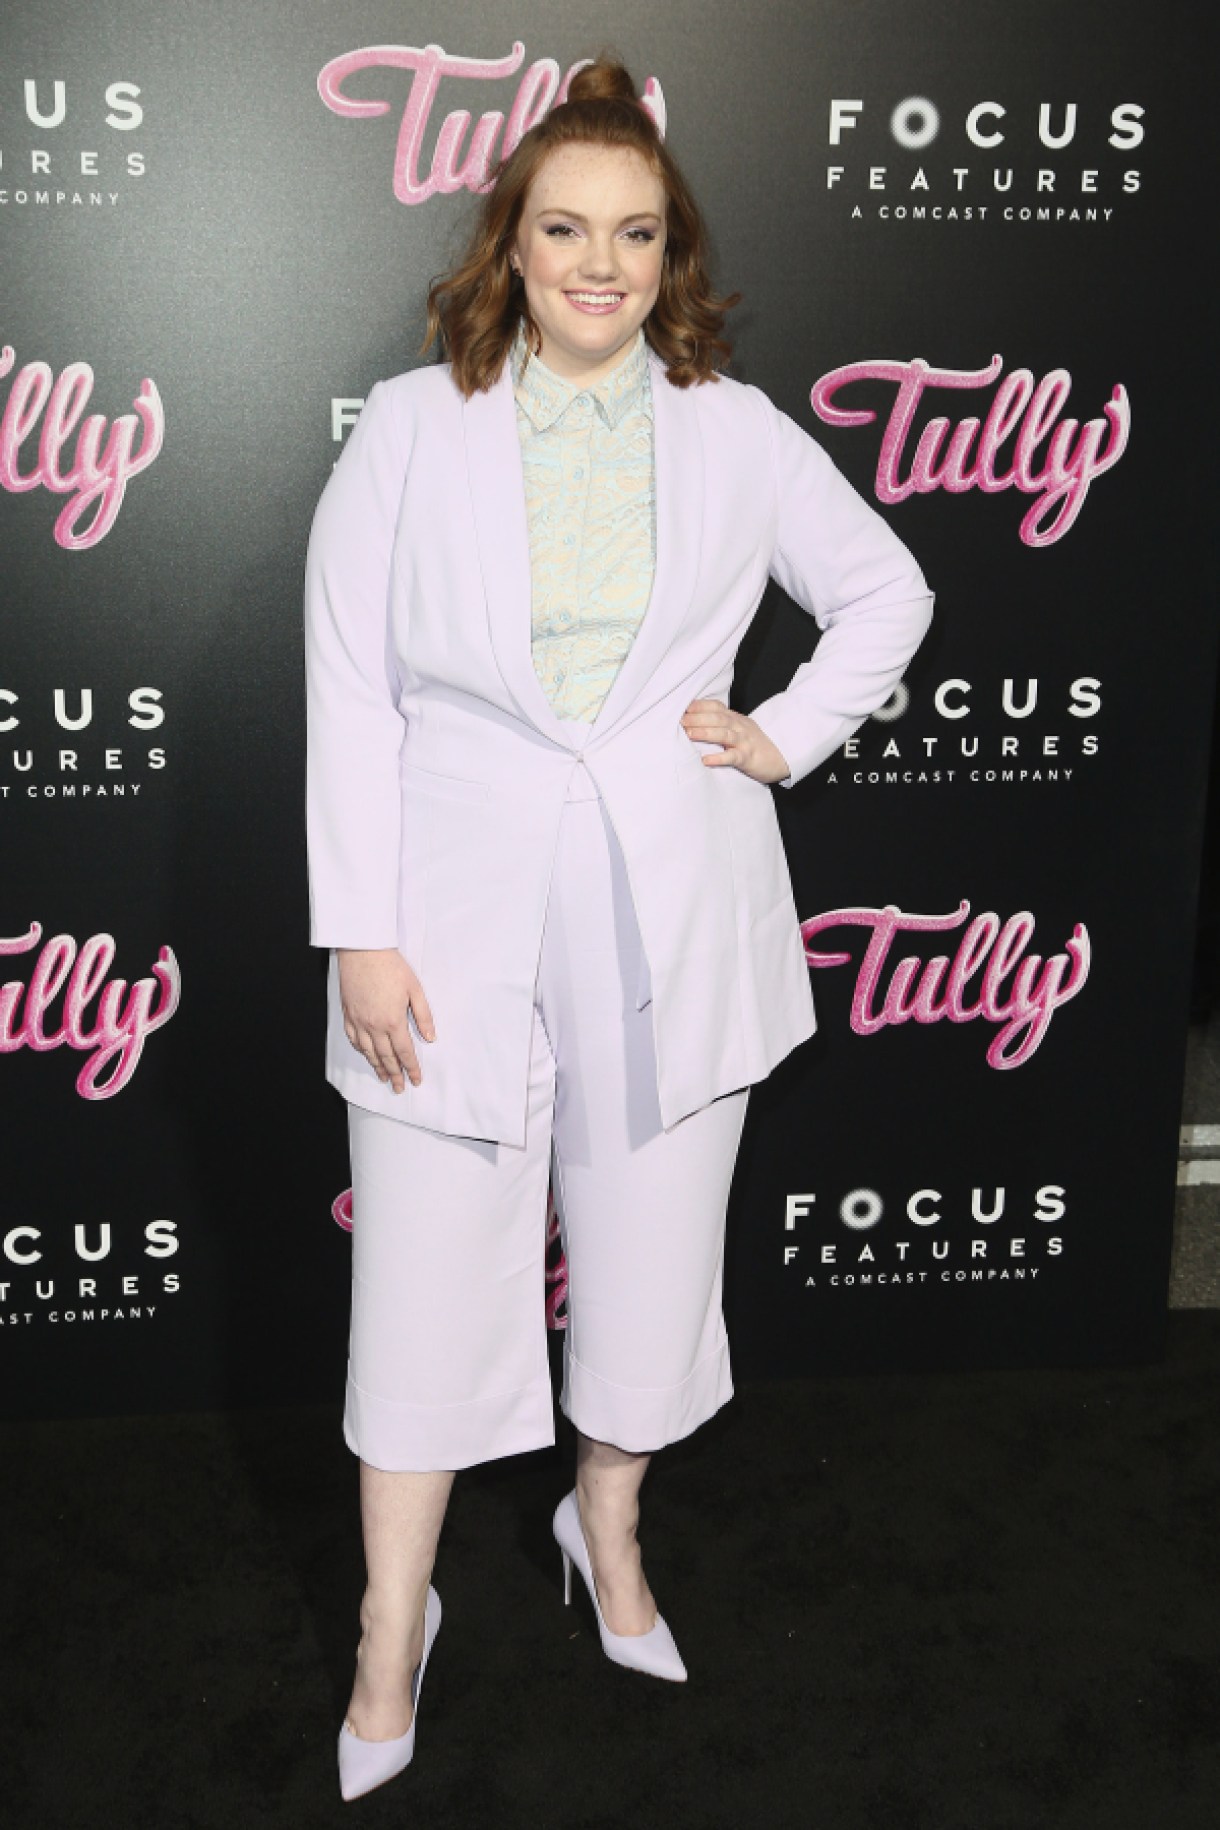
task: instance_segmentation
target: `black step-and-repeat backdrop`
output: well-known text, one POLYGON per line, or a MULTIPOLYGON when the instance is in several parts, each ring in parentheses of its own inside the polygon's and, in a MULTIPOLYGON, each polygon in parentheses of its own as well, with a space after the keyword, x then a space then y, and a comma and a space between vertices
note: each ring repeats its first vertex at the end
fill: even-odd
MULTIPOLYGON (((492 160, 562 95, 566 73, 613 35, 708 212, 721 286, 743 290, 733 367, 811 431, 914 549, 938 595, 935 627, 898 694, 829 764, 778 802, 803 922, 820 1032, 754 1092, 733 1196, 728 1309, 737 1373, 1140 1359, 1158 1354, 1164 1317, 1191 935, 1216 642, 1209 527, 1216 476, 1206 303, 1208 62, 1196 8, 928 0, 795 0, 770 6, 415 2, 148 4, 48 0, 6 8, 0 28, 0 1247, 0 1355, 7 1412, 43 1415, 336 1397, 344 1373, 350 1248, 344 1112, 322 1078, 324 960, 306 947, 300 596, 309 517, 371 383, 419 362, 424 289, 460 249, 492 160)), ((746 710, 786 682, 814 645, 814 624, 773 586, 740 653, 733 703, 746 710)), ((553 1251, 543 1303, 563 1323, 562 1267, 553 1251)))

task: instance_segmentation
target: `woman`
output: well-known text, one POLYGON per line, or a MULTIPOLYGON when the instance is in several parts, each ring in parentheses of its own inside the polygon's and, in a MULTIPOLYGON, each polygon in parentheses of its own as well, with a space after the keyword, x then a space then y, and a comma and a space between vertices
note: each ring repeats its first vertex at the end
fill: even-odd
POLYGON ((578 1563, 610 1658, 672 1680, 687 1674, 641 1569, 639 1487, 653 1451, 693 1431, 732 1396, 721 1296, 725 1207, 750 1087, 814 1030, 809 978, 770 786, 800 781, 890 695, 926 628, 932 599, 910 554, 805 433, 761 392, 718 373, 727 300, 710 290, 699 211, 623 66, 605 57, 578 70, 566 95, 501 164, 462 265, 430 289, 427 350, 439 333, 449 359, 376 384, 317 507, 306 581, 312 942, 332 950, 327 1073, 349 1102, 354 1197, 352 1326, 344 1437, 359 1457, 367 1584, 354 1690, 338 1748, 344 1797, 382 1783, 412 1758, 418 1693, 441 1613, 430 1577, 454 1470, 555 1441, 544 1324, 544 1212, 551 1176, 569 1275, 562 1408, 579 1432, 575 1487, 554 1515, 566 1582, 578 1563), (735 655, 771 576, 816 619, 823 636, 789 687, 746 714, 727 708, 735 655))

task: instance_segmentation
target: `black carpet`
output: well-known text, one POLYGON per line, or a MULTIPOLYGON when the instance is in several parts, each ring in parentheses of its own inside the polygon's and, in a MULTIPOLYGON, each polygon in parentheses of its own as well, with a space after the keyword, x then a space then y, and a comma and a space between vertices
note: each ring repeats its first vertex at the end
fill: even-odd
POLYGON ((4 1697, 0 1698, 0 1822, 9 1830, 366 1825, 597 1830, 786 1826, 832 1830, 1212 1830, 1220 1812, 1220 1312, 1174 1313, 1165 1364, 1145 1369, 842 1379, 748 1387, 697 1435, 659 1456, 646 1482, 643 1540, 650 1579, 692 1674, 682 1687, 619 1670, 602 1657, 586 1600, 565 1613, 549 1511, 570 1482, 571 1437, 562 1419, 560 1447, 459 1476, 435 1577, 446 1613, 424 1694, 415 1764, 386 1788, 348 1806, 338 1796, 333 1750, 353 1671, 361 1577, 354 1462, 339 1436, 339 1408, 3 1426, 4 1697))

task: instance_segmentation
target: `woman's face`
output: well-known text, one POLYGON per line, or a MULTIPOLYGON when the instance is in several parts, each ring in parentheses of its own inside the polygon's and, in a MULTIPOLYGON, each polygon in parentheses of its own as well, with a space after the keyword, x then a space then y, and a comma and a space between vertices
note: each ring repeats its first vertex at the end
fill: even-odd
POLYGON ((513 263, 522 274, 528 306, 542 336, 541 358, 557 375, 590 383, 614 368, 658 296, 665 242, 665 191, 641 155, 630 149, 580 145, 562 147, 549 154, 534 179, 526 199, 512 251, 513 263))

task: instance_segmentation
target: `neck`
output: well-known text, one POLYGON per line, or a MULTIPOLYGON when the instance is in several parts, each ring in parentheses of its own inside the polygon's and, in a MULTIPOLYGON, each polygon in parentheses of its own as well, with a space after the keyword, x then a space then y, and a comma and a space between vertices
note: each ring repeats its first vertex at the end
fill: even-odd
POLYGON ((548 343, 544 332, 539 359, 555 375, 566 382, 579 387, 592 385, 613 373, 629 359, 640 335, 638 326, 621 347, 599 361, 578 367, 571 366, 571 359, 562 353, 557 354, 548 343))

